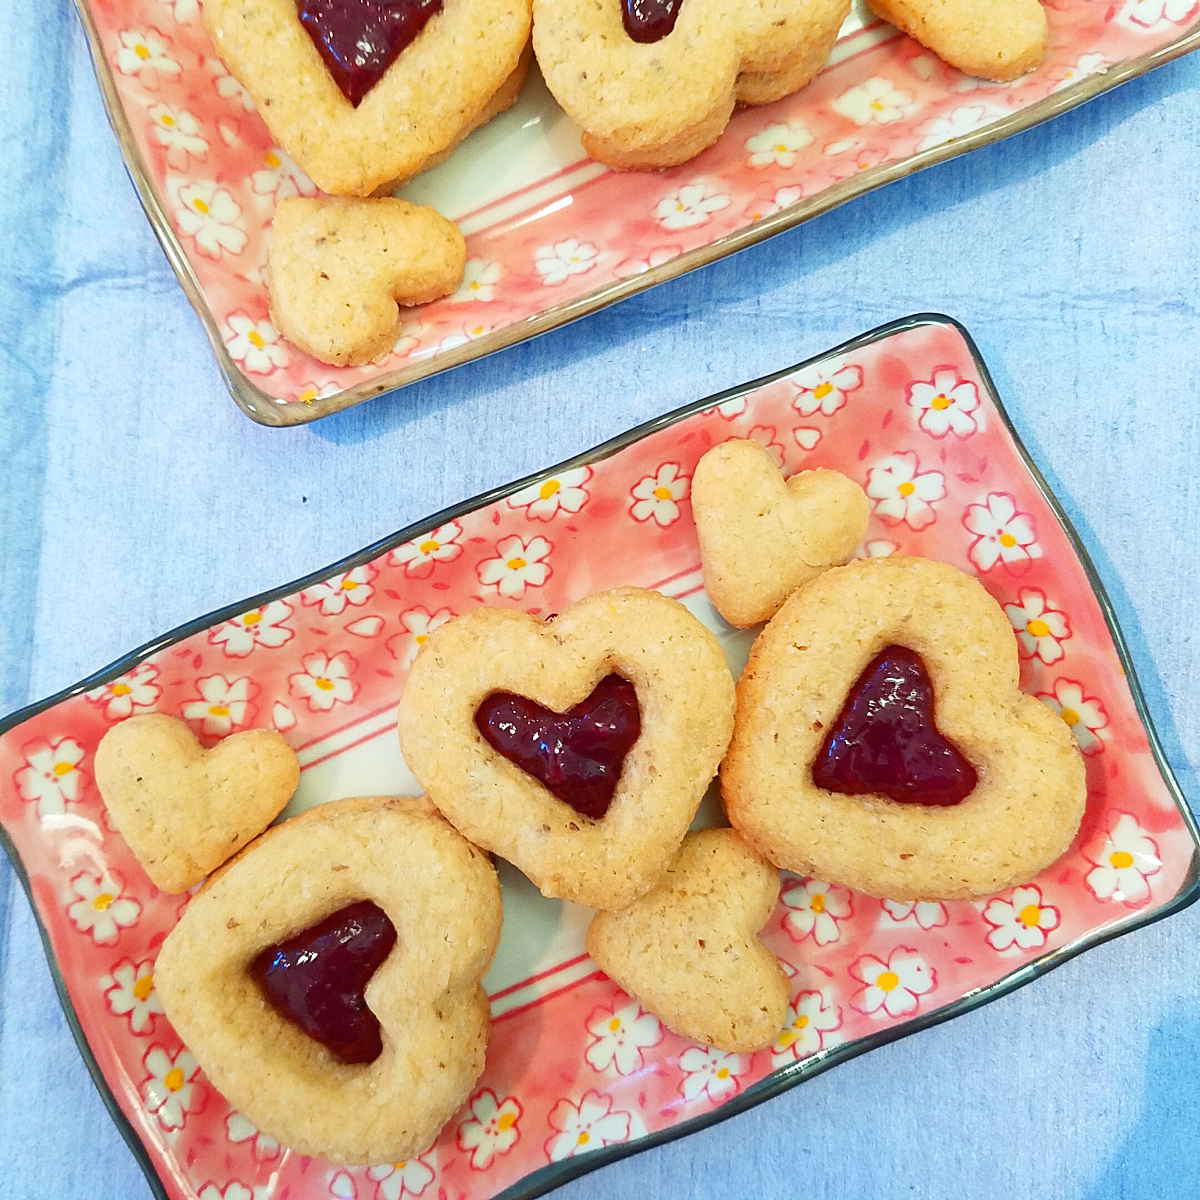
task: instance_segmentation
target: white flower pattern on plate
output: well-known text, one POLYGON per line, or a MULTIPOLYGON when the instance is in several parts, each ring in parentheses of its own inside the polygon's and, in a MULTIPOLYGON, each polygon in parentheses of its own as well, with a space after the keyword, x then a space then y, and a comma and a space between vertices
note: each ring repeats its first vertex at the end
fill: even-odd
POLYGON ((348 704, 353 700, 358 689, 351 676, 357 665, 356 660, 347 652, 343 651, 330 656, 317 652, 305 655, 301 661, 303 671, 294 673, 289 677, 289 690, 291 694, 305 699, 310 710, 314 712, 328 711, 338 704, 348 704))
POLYGON ((588 494, 585 485, 592 476, 592 468, 585 466, 566 470, 552 477, 530 485, 509 497, 506 503, 513 508, 524 508, 530 520, 551 521, 560 511, 572 515, 579 512, 587 502, 588 494))
POLYGON ((773 123, 748 139, 745 144, 750 153, 749 164, 754 167, 777 166, 787 168, 794 165, 798 152, 813 142, 812 134, 801 121, 773 123))
POLYGON ((883 910, 895 923, 906 923, 913 922, 922 929, 926 930, 947 925, 949 918, 945 905, 940 901, 898 901, 885 899, 880 902, 883 910))
POLYGON ((300 592, 301 602, 306 605, 317 605, 321 614, 327 616, 342 614, 348 606, 359 607, 367 603, 375 592, 371 582, 377 571, 371 564, 364 564, 341 573, 300 592))
POLYGON ((1133 907, 1144 903, 1150 896, 1149 878, 1159 873, 1163 865, 1157 845, 1146 833, 1132 814, 1122 812, 1111 826, 1098 852, 1085 852, 1085 857, 1094 865, 1085 878, 1086 884, 1099 900, 1113 900, 1133 907))
POLYGON ((200 723, 203 734, 223 736, 247 722, 250 711, 250 700, 257 688, 248 676, 230 680, 225 675, 216 674, 196 680, 199 699, 187 702, 181 708, 182 715, 188 721, 200 723))
POLYGON ((462 280, 458 288, 449 299, 452 303, 470 302, 468 301, 490 302, 495 298, 496 288, 503 276, 503 269, 500 263, 483 259, 472 258, 466 262, 462 280))
POLYGON ((664 228, 672 230, 690 228, 705 224, 717 213, 728 207, 732 199, 727 193, 719 192, 700 182, 685 185, 663 197, 655 206, 653 215, 664 228))
POLYGON ((963 106, 928 123, 922 130, 923 136, 917 147, 920 152, 939 146, 976 131, 1003 115, 1003 111, 987 104, 978 103, 963 106))
POLYGON ((1009 899, 995 897, 988 901, 982 912, 984 921, 991 927, 987 934, 987 941, 996 951, 1005 951, 1015 947, 1021 950, 1040 948, 1046 944, 1048 933, 1058 927, 1061 919, 1059 909, 1046 903, 1043 899, 1040 888, 1034 885, 1015 888, 1009 899))
POLYGON ((951 433, 960 438, 967 438, 979 428, 974 414, 979 405, 978 391, 974 382, 960 378, 954 368, 939 368, 930 381, 915 381, 908 387, 907 404, 919 413, 918 424, 923 431, 936 438, 942 438, 951 433))
POLYGON ((765 449, 772 458, 777 466, 782 469, 785 461, 783 445, 776 440, 774 427, 766 425, 757 425, 752 428, 748 435, 748 439, 757 443, 765 449))
POLYGON ((405 666, 411 665, 417 654, 432 633, 453 618, 455 614, 448 608, 442 608, 431 614, 425 607, 416 607, 401 614, 400 622, 406 632, 389 639, 387 646, 389 653, 405 666))
POLYGON ((815 879, 808 879, 786 885, 779 898, 786 910, 783 919, 783 926, 793 941, 799 942, 810 936, 818 946, 828 945, 841 937, 839 922, 852 916, 853 908, 850 892, 842 886, 815 879))
POLYGON ((891 1017, 905 1016, 919 1009, 920 999, 936 987, 936 972, 914 948, 901 946, 894 949, 886 960, 871 954, 862 955, 850 968, 850 975, 864 985, 850 1000, 851 1005, 860 1012, 870 1015, 882 1011, 891 1017))
POLYGON ((555 1162, 613 1144, 627 1141, 631 1132, 631 1118, 628 1112, 613 1109, 613 1099, 588 1089, 576 1103, 564 1098, 558 1101, 549 1114, 549 1124, 556 1132, 547 1140, 545 1148, 550 1161, 555 1162))
POLYGON ((84 872, 74 877, 69 883, 74 898, 67 906, 68 915, 78 931, 89 935, 96 945, 112 945, 118 941, 121 931, 136 924, 141 912, 141 905, 135 900, 123 894, 123 881, 119 875, 110 871, 103 875, 84 872))
POLYGON ((573 275, 585 273, 596 265, 598 252, 595 246, 572 238, 539 248, 535 255, 535 267, 545 286, 557 286, 573 275))
POLYGON ((1037 696, 1060 716, 1069 727, 1082 752, 1089 755, 1099 753, 1103 748, 1101 732, 1108 724, 1107 713, 1099 699, 1085 695, 1083 687, 1078 681, 1061 678, 1054 682, 1052 693, 1041 693, 1037 696))
POLYGON ((643 1066, 643 1051, 659 1044, 663 1036, 661 1025, 656 1017, 642 1009, 637 1001, 620 1006, 602 1007, 593 1011, 587 1020, 586 1027, 591 1040, 584 1053, 585 1059, 595 1071, 604 1072, 612 1068, 621 1076, 632 1074, 643 1066))
POLYGON ((836 112, 859 125, 886 124, 898 121, 911 114, 914 107, 913 98, 884 77, 873 77, 849 89, 832 102, 831 108, 836 112))
POLYGON ((633 501, 629 510, 634 520, 641 522, 652 520, 660 527, 666 527, 674 523, 680 516, 679 503, 688 498, 690 491, 690 477, 683 473, 678 463, 668 462, 660 465, 654 474, 642 478, 631 490, 633 501))
POLYGON ((166 163, 176 169, 184 169, 192 158, 200 160, 206 157, 209 148, 208 141, 201 135, 199 123, 189 111, 173 108, 162 102, 150 107, 151 130, 155 140, 166 149, 166 163))
POLYGON ((1010 570, 1022 570, 1028 567, 1032 559, 1041 558, 1042 550, 1037 540, 1033 516, 1017 510, 1013 497, 1007 493, 989 493, 983 503, 969 505, 962 521, 967 530, 977 536, 967 552, 972 562, 981 572, 988 572, 1000 563, 1010 570))
POLYGON ((164 79, 180 75, 181 65, 168 53, 167 44, 157 32, 151 31, 129 30, 119 33, 116 60, 117 69, 123 75, 136 76, 145 87, 154 88, 164 79))
POLYGON ((276 203, 291 197, 316 195, 318 189, 308 176, 282 148, 276 146, 267 150, 263 157, 263 167, 251 174, 251 188, 256 195, 269 198, 276 203))
POLYGON ((141 663, 125 674, 86 693, 89 701, 103 706, 105 719, 112 721, 120 720, 132 715, 135 711, 152 709, 161 695, 160 687, 154 682, 158 675, 158 669, 150 663, 141 663))
POLYGON ((802 416, 822 415, 831 417, 846 404, 849 393, 862 387, 863 375, 861 367, 836 359, 825 363, 802 369, 791 378, 791 385, 794 390, 793 407, 802 416))
POLYGON ((692 1101, 704 1095, 713 1103, 720 1102, 738 1089, 740 1076, 746 1073, 750 1065, 750 1059, 748 1055, 723 1051, 713 1047, 696 1045, 688 1048, 679 1056, 679 1066, 684 1074, 680 1087, 680 1091, 685 1100, 692 1101))
POLYGON ((492 1089, 484 1087, 469 1103, 470 1116, 459 1126, 457 1134, 458 1149, 469 1153, 472 1169, 480 1171, 487 1170, 496 1156, 508 1153, 520 1138, 519 1122, 523 1114, 521 1105, 515 1097, 509 1096, 500 1101, 492 1089))
POLYGON ((374 1166, 369 1169, 368 1177, 377 1183, 377 1197, 381 1200, 400 1200, 404 1196, 421 1197, 436 1177, 433 1170, 421 1157, 392 1163, 374 1166))
POLYGON ((211 181, 197 181, 182 184, 179 188, 176 220, 182 233, 193 238, 200 253, 210 258, 218 259, 224 254, 240 254, 246 245, 247 237, 242 221, 242 210, 228 190, 211 181))
POLYGON ((890 524, 906 523, 915 531, 923 530, 937 520, 933 505, 946 497, 945 479, 942 473, 936 471, 920 472, 918 456, 913 452, 903 452, 886 457, 868 471, 866 495, 874 501, 874 513, 890 524))
POLYGON ((39 817, 62 815, 68 804, 75 803, 79 797, 81 773, 80 767, 85 753, 80 743, 71 737, 59 736, 48 740, 42 739, 26 744, 22 749, 26 765, 17 771, 14 778, 18 793, 24 801, 36 802, 39 817))
POLYGON ((1053 665, 1065 656, 1061 643, 1071 637, 1071 630, 1067 614, 1050 606, 1044 593, 1038 588, 1020 589, 1017 604, 1004 604, 1004 610, 1017 634, 1022 656, 1036 658, 1046 665, 1053 665))
POLYGON ((272 600, 257 608, 251 609, 227 621, 209 633, 209 642, 221 647, 226 656, 236 658, 246 657, 258 646, 277 648, 289 642, 294 637, 294 631, 286 624, 292 613, 291 606, 282 600, 272 600))
POLYGON ((187 1116, 199 1111, 204 1103, 203 1089, 194 1081, 200 1069, 190 1052, 182 1047, 173 1057, 161 1045, 154 1045, 144 1055, 143 1066, 150 1076, 142 1083, 142 1094, 147 1110, 156 1115, 163 1128, 169 1131, 181 1128, 185 1123, 187 1116))
POLYGON ((802 1059, 822 1049, 827 1043, 826 1035, 834 1032, 841 1027, 841 1011, 832 1003, 823 991, 807 990, 799 992, 789 1006, 784 1027, 777 1036, 771 1048, 776 1057, 802 1059))
POLYGON ((240 1112, 235 1110, 230 1112, 226 1118, 226 1134, 229 1141, 235 1144, 250 1143, 254 1159, 261 1161, 269 1161, 279 1156, 281 1146, 274 1137, 259 1130, 251 1120, 240 1112))
POLYGON ((269 320, 255 320, 242 312, 234 312, 227 319, 226 345, 232 358, 241 364, 247 372, 259 374, 270 374, 278 368, 286 367, 290 360, 290 355, 278 332, 269 320))
POLYGON ((463 532, 459 522, 451 521, 437 528, 422 538, 402 544, 390 553, 389 562, 403 566, 407 576, 418 579, 428 578, 437 564, 452 561, 462 553, 462 546, 457 542, 463 532))
POLYGON ((519 599, 528 588, 543 586, 553 571, 546 561, 552 549, 551 543, 545 538, 537 536, 527 540, 515 534, 496 542, 496 556, 481 561, 477 566, 477 575, 482 584, 496 588, 500 595, 513 599, 519 599))
POLYGON ((126 1017, 131 1031, 139 1035, 151 1029, 155 1016, 162 1015, 163 1010, 154 986, 153 961, 148 959, 136 963, 129 959, 122 959, 99 981, 109 1009, 114 1015, 126 1017))

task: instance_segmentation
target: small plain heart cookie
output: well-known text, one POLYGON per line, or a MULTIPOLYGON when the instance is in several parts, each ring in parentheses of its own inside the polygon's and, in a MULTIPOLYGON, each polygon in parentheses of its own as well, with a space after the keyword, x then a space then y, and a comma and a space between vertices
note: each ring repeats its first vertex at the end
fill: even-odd
MULTIPOLYGON (((303 6, 315 24, 305 26, 297 0, 204 0, 202 15, 221 59, 250 94, 273 136, 323 191, 337 195, 367 196, 385 190, 434 164, 471 131, 516 100, 527 69, 531 0, 449 0, 423 6, 427 19, 413 39, 396 53, 384 70, 371 77, 363 94, 335 78, 336 38, 345 28, 321 30, 322 10, 340 26, 357 13, 369 16, 370 4, 339 5, 307 3, 303 6), (333 50, 327 63, 317 43, 333 50)), ((346 67, 362 56, 352 36, 349 53, 341 56, 346 67)))
POLYGON ((401 321, 400 307, 422 304, 453 292, 461 281, 466 261, 466 244, 457 227, 433 209, 392 198, 367 200, 291 197, 278 206, 270 232, 267 275, 273 323, 290 342, 322 361, 340 366, 366 363, 394 345, 401 321))
POLYGON ((547 86, 568 115, 582 127, 583 146, 593 158, 619 168, 650 169, 676 165, 692 158, 721 137, 736 104, 767 104, 804 87, 824 65, 850 7, 849 0, 742 0, 603 0, 534 0, 533 48, 547 86))
POLYGON ((545 895, 603 909, 624 907, 654 886, 680 844, 726 747, 732 725, 734 690, 729 667, 715 638, 679 603, 650 590, 623 588, 589 596, 550 621, 509 610, 479 608, 442 626, 425 642, 412 667, 399 707, 399 732, 405 759, 437 807, 468 839, 517 865, 545 895))
POLYGON ((164 943, 156 964, 155 984, 166 1014, 212 1084, 258 1127, 294 1150, 338 1162, 375 1163, 408 1158, 424 1150, 466 1098, 483 1070, 489 1027, 489 1004, 480 982, 493 956, 501 926, 499 879, 485 855, 466 842, 422 799, 355 798, 322 805, 269 831, 197 893, 164 943), (347 1061, 327 1048, 336 1033, 320 1023, 360 1021, 366 1016, 376 1025, 376 1057, 347 1061), (316 980, 319 1003, 305 1010, 303 987, 268 988, 272 973, 309 970, 330 954, 330 977, 316 980), (337 959, 337 945, 372 935, 366 910, 390 933, 364 986, 356 958, 372 946, 352 946, 352 955, 337 959), (289 1016, 280 1011, 281 995, 300 1008, 289 1016), (307 937, 321 953, 295 953, 307 937), (332 1001, 343 1002, 348 1012, 330 1014, 332 1001), (329 938, 329 923, 339 924, 338 937, 329 938))
POLYGON ((757 638, 739 686, 736 730, 720 776, 728 818, 749 842, 779 867, 895 900, 956 899, 987 895, 1029 880, 1067 851, 1080 825, 1087 796, 1084 765, 1066 724, 1044 704, 1019 690, 1018 654, 1011 627, 999 605, 976 579, 947 564, 909 557, 862 560, 828 571, 795 592, 757 638))
POLYGON ((730 1052, 752 1052, 770 1044, 784 1025, 788 1001, 788 983, 778 961, 757 936, 775 908, 779 887, 779 874, 731 829, 711 829, 690 834, 656 888, 622 911, 600 913, 592 920, 587 937, 588 952, 600 968, 676 1033, 730 1052))
POLYGON ((132 717, 111 728, 102 738, 95 755, 95 780, 114 824, 157 888, 170 894, 186 891, 231 857, 269 825, 290 800, 300 780, 296 754, 277 731, 253 730, 236 733, 206 751, 183 720, 163 714, 147 714, 132 717))
POLYGON ((770 619, 791 592, 828 568, 846 562, 864 535, 870 515, 870 503, 860 486, 835 470, 821 469, 802 471, 786 480, 770 454, 756 441, 733 439, 713 447, 699 460, 693 477, 692 498, 706 589, 716 608, 731 625, 745 627, 770 619))
POLYGON ((1039 67, 1045 56, 1049 29, 1040 0, 868 0, 873 11, 964 73, 998 82, 1011 81, 1039 67))

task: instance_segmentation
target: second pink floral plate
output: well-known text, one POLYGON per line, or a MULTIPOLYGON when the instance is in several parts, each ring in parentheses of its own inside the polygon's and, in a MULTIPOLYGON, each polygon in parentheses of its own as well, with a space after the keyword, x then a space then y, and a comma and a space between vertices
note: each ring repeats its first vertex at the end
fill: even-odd
POLYGON ((267 232, 278 200, 316 189, 273 139, 248 96, 223 67, 200 20, 200 0, 76 0, 114 130, 147 215, 202 322, 231 393, 249 417, 272 426, 303 423, 546 331, 794 225, 892 180, 1055 116, 1200 45, 1200 0, 1045 0, 1051 35, 1047 60, 1036 72, 1005 86, 965 77, 873 15, 864 0, 855 0, 826 69, 809 87, 772 105, 739 111, 718 144, 681 168, 653 173, 612 171, 586 157, 577 133, 533 71, 516 106, 467 140, 446 163, 406 184, 400 195, 437 207, 466 233, 470 255, 463 284, 454 295, 411 312, 390 352, 365 367, 337 368, 318 362, 285 342, 270 321, 263 276, 267 232))
POLYGON ((87 680, 0 723, 0 827, 27 886, 80 1048, 157 1195, 175 1200, 397 1200, 401 1197, 532 1197, 581 1172, 740 1111, 852 1056, 993 999, 1099 942, 1182 908, 1200 895, 1197 830, 1158 745, 1111 609, 1083 549, 1012 430, 972 342, 949 319, 919 315, 872 332, 808 363, 676 411, 543 473, 456 506, 306 579, 236 604, 155 640, 87 680), (341 1167, 288 1152, 213 1089, 164 1016, 154 988, 154 957, 187 900, 158 894, 107 821, 92 773, 94 750, 107 728, 136 712, 177 713, 209 742, 245 727, 276 727, 296 748, 304 770, 290 813, 343 795, 417 793, 399 750, 393 714, 411 660, 432 629, 479 603, 549 614, 600 588, 636 583, 678 598, 718 634, 738 671, 753 635, 724 626, 703 592, 688 491, 696 461, 711 446, 733 436, 757 439, 789 470, 830 465, 860 481, 874 506, 863 554, 922 553, 974 572, 1005 608, 1022 663, 1022 683, 1069 724, 1087 761, 1088 810, 1075 845, 1036 880, 980 902, 881 902, 818 879, 785 877, 765 937, 791 976, 791 1009, 772 1047, 752 1055, 716 1052, 673 1035, 598 970, 583 947, 588 911, 546 900, 502 863, 505 915, 502 943, 487 981, 494 1023, 486 1073, 429 1151, 407 1162, 341 1167))

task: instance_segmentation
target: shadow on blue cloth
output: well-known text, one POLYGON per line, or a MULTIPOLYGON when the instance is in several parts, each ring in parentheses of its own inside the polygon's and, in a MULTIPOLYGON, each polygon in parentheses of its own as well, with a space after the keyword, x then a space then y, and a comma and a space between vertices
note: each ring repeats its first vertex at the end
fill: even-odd
MULTIPOLYGON (((855 253, 866 244, 908 226, 939 218, 939 213, 978 196, 1010 186, 1074 155, 1138 112, 1166 96, 1195 85, 1196 67, 1186 58, 1129 83, 1081 107, 1019 135, 896 182, 743 252, 736 267, 729 259, 711 265, 699 275, 674 280, 585 319, 586 335, 578 328, 564 328, 325 419, 310 427, 316 436, 336 444, 357 444, 409 423, 413 416, 447 408, 469 397, 485 395, 501 381, 522 375, 532 378, 617 343, 633 342, 645 327, 678 324, 689 319, 691 303, 730 303, 781 287, 796 278, 798 266, 813 272, 855 253)), ((797 358, 821 349, 810 345, 798 351, 797 358)), ((742 380, 722 380, 713 391, 742 380)), ((880 319, 906 315, 896 311, 880 319)))

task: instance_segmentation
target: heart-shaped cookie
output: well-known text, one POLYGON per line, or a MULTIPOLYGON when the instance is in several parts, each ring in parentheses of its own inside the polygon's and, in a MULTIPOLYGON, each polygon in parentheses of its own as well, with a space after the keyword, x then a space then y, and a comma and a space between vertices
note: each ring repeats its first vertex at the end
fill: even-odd
POLYGON ((583 129, 583 147, 596 159, 621 168, 656 168, 684 163, 714 142, 724 130, 736 104, 767 104, 806 85, 825 63, 850 6, 849 0, 760 0, 749 4, 723 0, 683 0, 676 5, 657 0, 535 0, 533 42, 541 72, 556 100, 583 129))
POLYGON ((785 1022, 789 986, 777 959, 756 936, 774 911, 779 889, 779 874, 731 829, 709 829, 689 835, 657 887, 623 911, 597 913, 588 930, 588 953, 609 976, 678 1034, 732 1052, 750 1052, 771 1044, 785 1022))
POLYGON ((1018 690, 1019 666, 1012 629, 999 605, 976 579, 942 562, 897 556, 834 567, 795 592, 757 638, 739 686, 736 730, 720 776, 726 809, 733 825, 777 866, 892 899, 954 899, 986 895, 1029 880, 1065 852, 1078 830, 1087 796, 1083 763, 1067 727, 1046 705, 1018 690), (886 671, 872 684, 881 650, 896 661, 897 647, 918 657, 932 684, 933 705, 925 706, 906 669, 886 671), (975 785, 946 796, 946 747, 966 760, 975 785), (862 777, 891 765, 902 800, 864 789, 862 777), (873 686, 876 712, 889 727, 873 736, 869 697, 873 686), (889 718, 896 705, 912 707, 913 722, 889 718), (831 737, 844 742, 824 775, 831 737))
POLYGON ((805 470, 786 480, 765 447, 754 441, 734 439, 715 446, 699 459, 692 481, 692 500, 707 593, 727 622, 742 628, 771 618, 791 592, 828 568, 845 562, 864 536, 871 505, 861 487, 839 472, 826 469, 805 470))
POLYGON ((488 999, 480 984, 495 950, 501 923, 500 887, 492 864, 420 799, 362 798, 324 804, 269 831, 197 893, 164 944, 156 963, 155 984, 166 1014, 211 1082, 258 1127, 299 1152, 340 1162, 369 1163, 409 1158, 425 1149, 466 1098, 483 1069, 489 1025, 488 999), (365 900, 384 914, 396 938, 368 979, 335 977, 321 981, 326 994, 293 999, 291 1012, 263 989, 252 968, 267 950, 273 963, 298 935, 317 940, 323 923, 333 916, 348 936, 370 931, 360 910, 365 900), (372 1061, 345 1062, 297 1021, 304 1004, 328 1025, 330 993, 356 989, 378 1023, 380 1051, 372 1061))
POLYGON ((921 43, 948 63, 967 74, 998 82, 1011 81, 1038 67, 1045 57, 1049 27, 1040 0, 867 0, 875 13, 921 43))
POLYGON ((278 205, 271 229, 268 256, 268 279, 272 321, 288 340, 319 360, 341 366, 365 363, 393 346, 400 324, 400 307, 421 304, 451 293, 461 281, 466 259, 466 243, 456 226, 432 209, 392 198, 366 200, 292 197, 278 205))
POLYGON ((111 728, 101 740, 95 755, 95 779, 113 823, 158 889, 176 894, 192 887, 263 831, 287 804, 299 783, 299 766, 294 752, 280 734, 263 729, 235 733, 206 751, 186 724, 178 718, 156 713, 134 716, 111 728))
POLYGON ((549 622, 509 610, 479 608, 441 627, 429 638, 415 660, 399 707, 399 729, 404 757, 436 806, 467 838, 517 865, 545 895, 606 909, 626 906, 653 886, 679 846, 727 744, 732 722, 734 684, 717 640, 680 604, 652 591, 624 588, 589 596, 549 622), (639 732, 626 754, 616 755, 607 731, 614 721, 625 728, 632 718, 627 699, 608 712, 593 704, 582 717, 578 736, 568 727, 571 754, 561 758, 556 745, 544 742, 540 718, 510 732, 543 762, 537 778, 486 738, 477 722, 490 697, 507 695, 526 700, 564 720, 611 675, 632 686, 639 732), (617 781, 600 819, 593 819, 546 785, 560 779, 565 770, 592 795, 596 778, 617 781))
MULTIPOLYGON (((426 168, 480 124, 515 101, 527 69, 531 0, 445 0, 410 42, 391 59, 357 104, 343 91, 302 19, 296 0, 204 0, 203 16, 221 59, 251 95, 272 134, 322 190, 332 194, 363 196, 382 191, 426 168)), ((338 40, 331 38, 325 48, 336 55, 338 40)), ((382 65, 373 53, 358 57, 382 65)))

